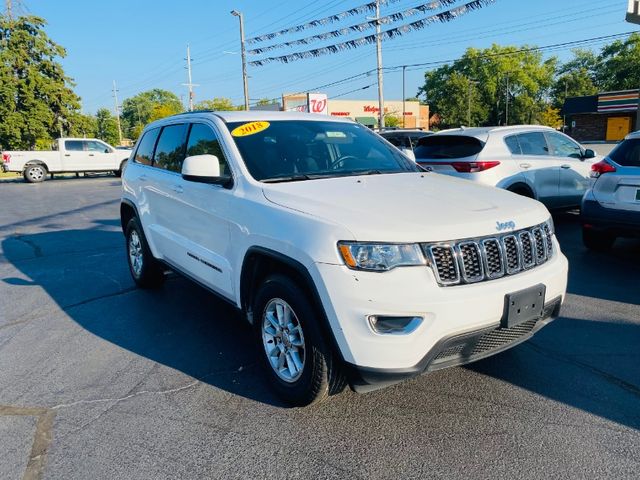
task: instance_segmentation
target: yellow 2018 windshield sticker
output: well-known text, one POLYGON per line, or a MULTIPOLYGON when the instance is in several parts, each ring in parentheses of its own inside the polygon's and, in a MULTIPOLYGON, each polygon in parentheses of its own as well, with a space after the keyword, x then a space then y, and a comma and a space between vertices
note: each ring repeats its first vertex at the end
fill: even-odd
POLYGON ((261 121, 257 121, 244 124, 232 130, 231 135, 235 137, 242 137, 252 135, 260 132, 265 130, 270 127, 270 122, 261 121))

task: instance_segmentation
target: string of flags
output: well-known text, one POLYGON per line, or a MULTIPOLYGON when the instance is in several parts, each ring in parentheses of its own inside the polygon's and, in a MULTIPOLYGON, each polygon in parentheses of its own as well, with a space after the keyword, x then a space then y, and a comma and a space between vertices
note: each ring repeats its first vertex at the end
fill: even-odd
MULTIPOLYGON (((335 38, 355 32, 362 32, 376 27, 376 20, 371 20, 332 31, 303 38, 291 41, 274 44, 269 46, 256 48, 248 51, 248 55, 259 55, 276 49, 298 45, 306 45, 315 41, 335 38)), ((404 11, 385 16, 379 19, 380 23, 384 25, 394 23, 412 16, 452 5, 460 0, 439 0, 434 1, 408 9, 404 11)))
MULTIPOLYGON (((373 1, 337 14, 331 15, 327 17, 285 29, 280 31, 253 37, 246 40, 247 45, 268 40, 270 40, 279 36, 295 33, 308 29, 329 24, 340 21, 348 17, 368 13, 375 11, 376 6, 376 2, 373 1)), ((387 0, 387 3, 395 3, 401 0, 387 0)))
MULTIPOLYGON (((397 38, 408 33, 422 29, 433 23, 445 23, 456 19, 472 11, 478 10, 493 3, 497 0, 474 0, 462 5, 416 21, 393 28, 381 31, 381 39, 385 40, 397 38)), ((312 58, 358 48, 362 46, 376 43, 376 35, 373 34, 332 45, 285 55, 269 57, 248 62, 250 66, 258 67, 275 62, 288 63, 298 60, 312 58)), ((452 4, 457 0, 441 0, 437 2, 431 2, 409 10, 391 15, 386 18, 396 17, 398 21, 416 13, 404 14, 415 9, 419 13, 429 10, 428 6, 435 3, 452 4)), ((333 32, 328 32, 328 38, 339 37, 342 33, 333 34, 333 32)), ((367 23, 370 27, 375 27, 378 20, 372 20, 367 23)), ((346 27, 347 31, 361 31, 356 28, 346 27)), ((296 44, 295 41, 286 43, 296 44)), ((320 37, 318 35, 309 38, 320 37)), ((262 50, 267 51, 268 47, 262 50)), ((352 26, 357 27, 362 24, 352 26)), ((258 54, 262 52, 254 52, 258 54)))

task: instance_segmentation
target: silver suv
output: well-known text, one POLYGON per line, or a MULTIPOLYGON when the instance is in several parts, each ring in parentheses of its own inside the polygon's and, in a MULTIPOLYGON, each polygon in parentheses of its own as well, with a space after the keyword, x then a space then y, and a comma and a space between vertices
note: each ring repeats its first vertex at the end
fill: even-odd
POLYGON ((634 132, 626 137, 605 159, 593 165, 591 174, 592 182, 590 189, 585 193, 582 204, 583 241, 586 247, 595 250, 605 250, 611 247, 617 237, 640 236, 640 132, 634 132))

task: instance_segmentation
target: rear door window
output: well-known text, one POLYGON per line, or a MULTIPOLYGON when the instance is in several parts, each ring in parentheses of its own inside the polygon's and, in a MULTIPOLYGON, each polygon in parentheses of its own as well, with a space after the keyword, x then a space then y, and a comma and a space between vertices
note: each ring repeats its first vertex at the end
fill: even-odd
POLYGON ((65 142, 65 149, 68 151, 83 151, 84 149, 83 145, 83 141, 79 140, 68 140, 66 141, 65 142))
POLYGON ((420 139, 414 150, 416 160, 423 159, 454 159, 474 156, 481 152, 485 144, 477 138, 465 135, 431 135, 420 139))
POLYGON ((140 141, 138 145, 134 159, 135 162, 145 165, 151 165, 155 146, 160 131, 159 127, 146 132, 143 137, 140 141))
POLYGON ((182 164, 185 157, 185 149, 187 125, 185 124, 167 126, 163 128, 155 150, 153 166, 156 167, 178 173, 181 172, 182 164))
POLYGON ((549 150, 544 133, 540 132, 530 132, 517 135, 518 142, 523 155, 548 156, 549 154, 549 150))
POLYGON ((636 167, 640 167, 640 139, 627 139, 616 146, 609 155, 609 158, 621 166, 636 167))

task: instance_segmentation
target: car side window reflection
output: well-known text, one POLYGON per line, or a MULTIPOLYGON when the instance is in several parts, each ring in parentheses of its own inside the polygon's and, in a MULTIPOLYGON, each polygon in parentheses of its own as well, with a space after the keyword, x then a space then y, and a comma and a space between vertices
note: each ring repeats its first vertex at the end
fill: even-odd
POLYGON ((187 145, 187 156, 203 155, 206 154, 214 155, 218 158, 220 166, 220 176, 230 176, 230 170, 219 141, 215 133, 211 128, 204 124, 193 124, 191 128, 187 145))
POLYGON ((544 133, 540 132, 530 132, 517 135, 518 142, 523 155, 544 156, 549 156, 549 148, 548 148, 544 133))
POLYGON ((551 155, 562 157, 582 158, 582 150, 580 146, 566 137, 556 133, 550 133, 548 136, 551 149, 551 155))

